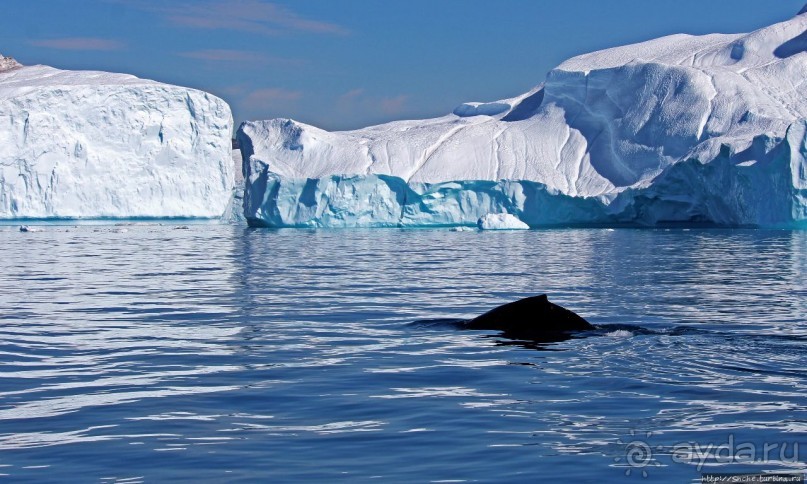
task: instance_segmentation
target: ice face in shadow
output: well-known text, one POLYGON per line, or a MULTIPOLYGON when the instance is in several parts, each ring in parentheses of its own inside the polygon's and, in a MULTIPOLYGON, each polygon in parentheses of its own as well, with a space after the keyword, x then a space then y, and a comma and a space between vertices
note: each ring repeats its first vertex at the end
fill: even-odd
POLYGON ((800 33, 799 35, 777 47, 773 54, 780 58, 786 58, 802 53, 807 52, 807 31, 800 33))
POLYGON ((408 184, 401 178, 383 175, 334 176, 317 179, 292 179, 279 177, 264 166, 247 187, 244 203, 248 223, 253 226, 280 227, 414 227, 437 226, 475 226, 480 218, 491 213, 515 214, 526 226, 563 225, 572 220, 576 223, 595 223, 610 219, 605 205, 595 199, 572 197, 558 193, 539 183, 526 181, 467 181, 430 184, 408 184))
POLYGON ((597 223, 657 224, 667 222, 776 226, 804 224, 805 218, 805 125, 807 101, 801 88, 807 75, 807 55, 802 51, 807 15, 801 15, 749 34, 692 36, 681 34, 579 56, 566 61, 548 74, 545 82, 519 97, 488 103, 465 103, 448 116, 428 120, 400 121, 347 132, 329 132, 285 118, 244 123, 237 134, 244 154, 246 181, 245 215, 253 224, 276 226, 318 226, 471 225, 486 213, 510 213, 530 225, 597 223))
POLYGON ((128 75, 86 71, 64 71, 45 66, 15 66, 0 71, 0 219, 52 218, 141 218, 182 217, 215 218, 223 215, 232 195, 233 179, 231 148, 232 117, 229 106, 221 99, 201 91, 144 80, 128 75))

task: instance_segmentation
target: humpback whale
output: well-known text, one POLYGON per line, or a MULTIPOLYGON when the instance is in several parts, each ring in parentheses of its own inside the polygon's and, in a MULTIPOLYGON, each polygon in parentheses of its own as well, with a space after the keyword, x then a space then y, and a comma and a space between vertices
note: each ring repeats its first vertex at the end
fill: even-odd
POLYGON ((460 328, 471 330, 494 330, 501 331, 503 336, 510 339, 527 340, 538 342, 557 342, 571 338, 570 333, 597 329, 583 318, 571 311, 558 305, 549 302, 547 295, 543 294, 518 300, 495 308, 469 321, 461 323, 460 328))

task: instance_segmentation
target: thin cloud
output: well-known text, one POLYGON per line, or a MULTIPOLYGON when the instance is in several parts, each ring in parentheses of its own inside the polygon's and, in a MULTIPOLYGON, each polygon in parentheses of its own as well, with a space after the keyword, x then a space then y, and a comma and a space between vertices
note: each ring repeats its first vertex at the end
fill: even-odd
POLYGON ((361 112, 366 113, 376 113, 380 112, 388 116, 396 116, 405 113, 409 107, 408 104, 409 96, 403 94, 395 96, 380 97, 368 94, 364 88, 355 88, 344 93, 336 98, 336 108, 341 112, 347 114, 353 114, 361 112))
POLYGON ((173 24, 193 28, 241 31, 267 35, 279 35, 289 32, 296 32, 337 35, 347 35, 351 31, 335 23, 309 19, 304 17, 283 6, 261 0, 211 0, 200 2, 172 2, 168 5, 158 4, 152 1, 123 1, 116 2, 158 14, 173 24))
POLYGON ((294 102, 302 98, 302 91, 290 90, 282 88, 263 88, 252 91, 244 98, 244 102, 248 105, 274 103, 287 103, 294 102))
POLYGON ((244 94, 250 90, 247 84, 241 83, 242 84, 237 84, 224 87, 220 89, 222 93, 235 97, 240 97, 244 95, 244 94))
POLYGON ((379 109, 386 114, 391 115, 395 115, 400 114, 405 111, 406 107, 406 103, 409 97, 405 95, 399 95, 399 96, 384 98, 380 100, 379 105, 379 109))
POLYGON ((80 37, 72 37, 70 38, 46 39, 30 41, 30 45, 52 49, 65 50, 92 51, 113 51, 125 48, 125 44, 115 40, 98 38, 80 37))
POLYGON ((345 93, 338 97, 338 102, 342 105, 346 105, 350 106, 356 102, 360 98, 364 95, 366 89, 360 88, 356 88, 345 93))
POLYGON ((225 49, 207 49, 203 50, 181 52, 177 55, 183 57, 213 62, 247 63, 258 64, 293 65, 304 65, 305 61, 298 59, 293 59, 271 56, 256 52, 225 49))

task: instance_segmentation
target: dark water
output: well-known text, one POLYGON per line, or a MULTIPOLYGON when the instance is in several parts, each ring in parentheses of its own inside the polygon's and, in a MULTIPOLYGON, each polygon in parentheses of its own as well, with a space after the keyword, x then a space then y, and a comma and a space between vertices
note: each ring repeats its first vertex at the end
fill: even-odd
POLYGON ((500 233, 457 233, 436 230, 270 231, 227 226, 192 226, 181 231, 171 226, 48 227, 41 233, 19 233, 15 227, 0 228, 0 471, 14 481, 193 481, 498 482, 691 482, 707 471, 807 470, 807 231, 559 230, 500 233), (492 333, 466 332, 439 325, 411 324, 422 319, 471 317, 506 301, 543 292, 597 325, 638 325, 651 334, 605 326, 601 336, 569 340, 540 350, 511 344, 492 333))

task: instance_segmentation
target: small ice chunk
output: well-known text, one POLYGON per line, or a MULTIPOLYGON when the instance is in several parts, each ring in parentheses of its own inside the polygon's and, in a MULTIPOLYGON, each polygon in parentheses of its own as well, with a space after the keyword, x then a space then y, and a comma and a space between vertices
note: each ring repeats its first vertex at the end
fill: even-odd
POLYGON ((41 232, 44 230, 42 229, 37 227, 33 227, 25 225, 23 225, 19 227, 19 231, 22 232, 41 232))
POLYGON ((481 217, 478 221, 478 227, 483 230, 522 230, 529 229, 529 226, 512 214, 503 213, 505 214, 487 214, 481 217))

